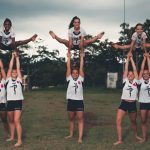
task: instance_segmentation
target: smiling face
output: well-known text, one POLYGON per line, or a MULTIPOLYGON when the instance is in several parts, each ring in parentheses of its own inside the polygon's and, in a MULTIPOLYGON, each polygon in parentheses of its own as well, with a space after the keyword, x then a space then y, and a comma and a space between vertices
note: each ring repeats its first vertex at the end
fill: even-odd
POLYGON ((79 29, 80 27, 80 20, 78 19, 74 19, 73 24, 73 25, 75 29, 79 29))
POLYGON ((135 31, 135 33, 136 31, 138 35, 141 35, 143 31, 143 26, 141 25, 137 25, 135 31))
POLYGON ((144 70, 143 73, 143 78, 144 80, 148 80, 150 76, 149 71, 148 70, 144 70))
POLYGON ((7 33, 9 31, 11 27, 11 23, 9 21, 5 21, 3 25, 4 25, 4 28, 7 33))
POLYGON ((76 80, 79 76, 79 71, 75 69, 71 71, 73 72, 71 74, 72 78, 76 80))
POLYGON ((17 78, 18 74, 17 75, 17 70, 15 69, 13 69, 11 75, 12 78, 15 79, 17 78))
POLYGON ((128 73, 128 77, 127 75, 129 81, 133 81, 135 77, 133 71, 129 71, 128 73))

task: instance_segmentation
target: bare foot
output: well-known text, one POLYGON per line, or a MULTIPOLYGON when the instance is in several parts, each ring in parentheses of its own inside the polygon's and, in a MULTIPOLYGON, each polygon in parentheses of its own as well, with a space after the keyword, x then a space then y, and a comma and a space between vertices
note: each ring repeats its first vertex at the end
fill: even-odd
POLYGON ((99 39, 101 39, 104 34, 104 32, 102 32, 98 34, 97 37, 99 39))
POLYGON ((11 138, 9 138, 5 140, 7 141, 5 142, 11 142, 15 140, 11 138))
POLYGON ((113 48, 114 47, 116 49, 120 48, 119 47, 117 44, 112 42, 111 44, 113 48))
POLYGON ((146 139, 141 139, 143 140, 139 140, 138 143, 142 143, 146 142, 146 139))
POLYGON ((17 142, 14 146, 14 147, 18 147, 22 146, 22 142, 17 142))
POLYGON ((115 145, 113 146, 119 145, 123 143, 122 141, 118 141, 112 144, 115 145))
POLYGON ((144 139, 138 136, 135 136, 135 138, 138 142, 143 140, 144 139))
POLYGON ((54 40, 56 37, 55 33, 53 31, 49 31, 49 33, 54 40))
POLYGON ((78 144, 82 144, 83 140, 82 142, 82 139, 79 139, 78 142, 78 144))
POLYGON ((68 140, 72 139, 73 136, 71 135, 67 136, 64 138, 68 140))
POLYGON ((35 41, 37 36, 39 35, 36 34, 32 36, 31 39, 33 42, 35 41))

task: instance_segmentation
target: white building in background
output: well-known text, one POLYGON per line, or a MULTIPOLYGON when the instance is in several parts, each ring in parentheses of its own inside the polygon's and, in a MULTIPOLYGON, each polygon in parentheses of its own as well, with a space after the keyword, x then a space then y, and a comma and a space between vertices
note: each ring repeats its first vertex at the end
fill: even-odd
POLYGON ((23 89, 24 91, 27 90, 28 86, 27 78, 28 76, 27 75, 23 75, 23 81, 22 86, 23 84, 23 89))
POLYGON ((107 75, 107 88, 116 88, 118 77, 118 73, 112 73, 108 72, 107 75))

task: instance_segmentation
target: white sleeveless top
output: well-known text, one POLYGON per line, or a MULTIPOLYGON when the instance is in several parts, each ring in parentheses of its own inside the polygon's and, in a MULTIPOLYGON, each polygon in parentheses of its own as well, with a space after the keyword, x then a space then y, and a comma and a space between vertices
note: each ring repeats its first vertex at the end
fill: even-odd
POLYGON ((81 36, 86 36, 86 33, 84 29, 80 27, 80 29, 78 33, 75 32, 74 27, 73 27, 71 28, 70 28, 68 32, 68 36, 72 38, 73 42, 73 45, 79 45, 80 44, 80 40, 81 36))
POLYGON ((5 83, 6 83, 4 79, 3 78, 0 82, 0 103, 6 103, 6 94, 5 83))
POLYGON ((78 79, 76 80, 73 79, 71 75, 66 78, 67 82, 69 82, 67 90, 67 93, 66 98, 68 99, 79 100, 83 100, 83 88, 82 84, 84 80, 84 78, 79 75, 78 79))
POLYGON ((139 98, 139 102, 146 103, 150 103, 150 78, 147 83, 142 77, 139 81, 140 87, 139 98))
POLYGON ((141 48, 142 42, 144 40, 148 37, 147 36, 145 32, 141 32, 143 33, 139 36, 138 35, 136 32, 132 35, 132 40, 135 41, 135 48, 141 48))
POLYGON ((124 80, 123 78, 123 84, 125 84, 123 88, 122 93, 121 99, 129 100, 133 100, 133 101, 137 100, 138 90, 137 85, 137 81, 138 82, 135 78, 131 84, 128 79, 129 78, 125 78, 124 80))
POLYGON ((19 100, 23 100, 24 99, 22 89, 22 81, 18 76, 16 80, 13 80, 10 76, 6 81, 6 86, 7 84, 6 88, 7 94, 7 101, 11 101, 16 100, 14 101, 19 100))
POLYGON ((0 35, 2 38, 2 39, 1 43, 7 46, 11 44, 12 43, 12 39, 10 38, 15 38, 15 34, 13 30, 11 29, 8 34, 5 34, 4 30, 0 31, 0 35))

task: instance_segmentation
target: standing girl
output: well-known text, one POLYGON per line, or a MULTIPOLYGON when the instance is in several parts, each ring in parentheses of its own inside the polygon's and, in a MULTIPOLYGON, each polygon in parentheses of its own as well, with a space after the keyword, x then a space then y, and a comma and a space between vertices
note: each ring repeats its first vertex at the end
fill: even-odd
POLYGON ((6 141, 13 141, 14 139, 14 134, 16 128, 17 134, 17 143, 13 146, 17 147, 22 145, 22 129, 21 122, 22 108, 22 104, 24 97, 23 98, 22 87, 22 77, 20 69, 20 65, 19 58, 16 53, 15 51, 13 54, 12 52, 12 57, 10 61, 9 68, 8 70, 6 83, 7 85, 6 89, 7 91, 7 106, 8 116, 10 128, 10 138, 6 141), (13 70, 14 59, 16 59, 16 68, 14 69, 13 70))
POLYGON ((131 125, 133 130, 135 139, 139 141, 139 140, 143 140, 137 136, 137 123, 136 125, 137 112, 136 103, 138 90, 137 85, 138 80, 138 76, 135 64, 133 60, 133 59, 130 54, 128 54, 125 66, 125 68, 123 76, 123 87, 121 99, 121 102, 117 112, 116 122, 117 134, 117 141, 113 144, 116 145, 121 144, 123 142, 122 139, 122 128, 121 124, 124 117, 125 116, 127 111, 128 111, 130 120, 131 121, 131 125), (129 71, 128 68, 129 64, 129 60, 130 60, 132 65, 133 71, 129 71))
POLYGON ((67 103, 67 108, 69 120, 69 129, 70 133, 69 136, 66 137, 66 139, 69 139, 73 137, 74 129, 74 122, 77 115, 78 125, 79 136, 78 139, 78 143, 82 143, 83 134, 84 124, 84 111, 83 94, 83 89, 82 84, 84 80, 84 75, 83 66, 84 62, 83 57, 84 59, 84 55, 82 52, 80 55, 80 66, 79 70, 76 68, 72 68, 71 70, 71 55, 69 52, 68 55, 67 66, 66 79, 68 83, 67 94, 68 105, 67 103))
POLYGON ((139 80, 140 90, 139 95, 140 111, 141 120, 142 132, 143 140, 140 142, 145 142, 147 138, 147 124, 148 116, 150 112, 150 59, 148 54, 144 54, 143 62, 142 63, 140 72, 139 76, 139 80), (148 64, 148 69, 143 68, 145 67, 146 59, 148 64))
POLYGON ((6 91, 5 87, 6 81, 5 82, 6 78, 6 75, 4 70, 2 61, 0 59, 0 117, 4 125, 4 127, 8 135, 9 135, 9 127, 7 119, 7 115, 6 100, 6 91))

